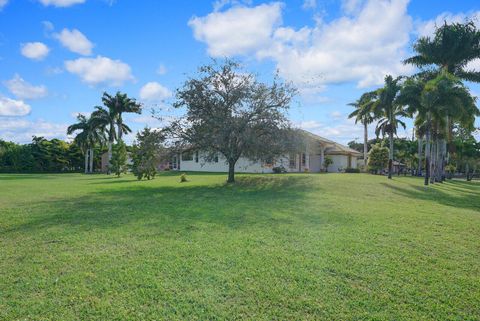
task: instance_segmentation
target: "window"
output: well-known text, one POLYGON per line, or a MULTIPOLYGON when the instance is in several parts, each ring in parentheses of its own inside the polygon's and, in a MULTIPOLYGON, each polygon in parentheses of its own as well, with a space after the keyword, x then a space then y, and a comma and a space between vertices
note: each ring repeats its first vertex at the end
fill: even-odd
POLYGON ((185 161, 192 161, 193 159, 193 153, 190 151, 186 151, 188 152, 183 152, 182 155, 182 160, 185 161))
POLYGON ((197 150, 195 153, 195 162, 198 163, 199 161, 199 153, 197 150))
POLYGON ((290 154, 289 157, 289 167, 291 168, 295 168, 296 166, 296 155, 294 154, 290 154))
POLYGON ((219 154, 215 154, 214 158, 214 162, 217 163, 218 163, 219 160, 218 155, 219 154))
POLYGON ((304 153, 302 153, 302 157, 301 162, 302 166, 306 166, 306 154, 304 153))
POLYGON ((274 165, 274 161, 273 158, 269 157, 270 158, 266 158, 264 162, 264 166, 267 167, 272 167, 274 165))

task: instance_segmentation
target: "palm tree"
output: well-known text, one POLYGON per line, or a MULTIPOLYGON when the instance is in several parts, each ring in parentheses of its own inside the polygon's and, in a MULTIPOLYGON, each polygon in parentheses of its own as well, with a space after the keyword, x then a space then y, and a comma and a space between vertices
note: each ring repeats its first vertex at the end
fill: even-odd
POLYGON ((92 118, 88 119, 86 116, 79 114, 77 117, 78 122, 72 125, 67 128, 67 134, 70 135, 77 131, 81 131, 75 136, 74 142, 80 147, 82 151, 85 155, 85 173, 93 173, 94 146, 99 143, 102 143, 105 139, 104 134, 102 129, 96 126, 92 118))
POLYGON ((368 125, 374 121, 374 116, 372 108, 376 97, 376 91, 364 93, 359 99, 353 103, 349 103, 348 105, 352 106, 356 109, 347 117, 351 118, 355 118, 355 123, 356 125, 359 121, 364 127, 364 166, 367 167, 368 147, 368 125))
POLYGON ((140 114, 142 110, 141 104, 137 103, 136 100, 128 97, 127 94, 123 94, 118 91, 114 97, 105 92, 103 95, 102 100, 103 104, 116 115, 115 123, 117 127, 117 139, 121 141, 123 133, 130 133, 131 129, 123 123, 122 113, 135 113, 140 114))
MULTIPOLYGON (((448 24, 446 22, 441 27, 436 29, 433 38, 425 37, 418 39, 414 46, 417 55, 409 58, 403 62, 407 64, 412 64, 422 69, 429 68, 435 65, 437 73, 446 72, 452 74, 462 80, 476 82, 480 82, 480 71, 467 70, 467 64, 475 59, 480 58, 480 32, 473 21, 468 22, 448 24)), ((448 158, 447 147, 447 142, 451 144, 451 134, 455 119, 452 120, 452 115, 447 113, 444 120, 446 133, 441 140, 441 158, 442 176, 445 177, 444 168, 448 158)))
POLYGON ((122 113, 141 113, 141 105, 134 100, 130 98, 125 94, 118 92, 113 96, 105 92, 102 97, 102 102, 106 108, 99 106, 95 107, 96 110, 92 113, 92 119, 94 119, 95 125, 106 130, 108 137, 108 161, 110 161, 112 154, 112 146, 116 139, 118 142, 122 137, 123 133, 130 133, 131 129, 123 122, 122 113))
POLYGON ((442 180, 443 162, 441 155, 441 141, 445 134, 445 126, 446 115, 452 115, 466 126, 472 126, 475 116, 480 113, 475 105, 475 100, 471 95, 467 88, 462 84, 460 80, 447 72, 443 71, 439 75, 431 74, 423 74, 417 75, 405 81, 404 85, 397 99, 397 103, 408 106, 407 112, 412 113, 416 112, 415 126, 425 131, 425 139, 426 143, 425 152, 425 185, 428 185, 430 178, 432 182, 442 180))
POLYGON ((377 90, 377 98, 373 106, 375 117, 378 121, 375 132, 378 138, 380 132, 384 138, 386 134, 388 134, 389 140, 389 151, 388 174, 388 178, 392 179, 393 163, 393 138, 397 133, 397 129, 400 124, 404 129, 406 126, 404 122, 400 118, 409 116, 409 114, 404 110, 402 105, 397 103, 396 99, 401 87, 400 81, 402 77, 393 78, 393 77, 389 75, 385 77, 385 86, 377 90))

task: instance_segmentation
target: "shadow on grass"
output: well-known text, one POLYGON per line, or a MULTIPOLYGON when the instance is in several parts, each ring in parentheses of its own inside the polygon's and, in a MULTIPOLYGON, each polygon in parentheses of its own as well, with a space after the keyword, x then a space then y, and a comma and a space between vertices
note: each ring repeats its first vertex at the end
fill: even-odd
POLYGON ((435 202, 443 205, 467 209, 480 210, 480 186, 475 186, 466 182, 450 181, 443 183, 438 183, 427 187, 406 183, 407 187, 403 187, 383 182, 381 185, 401 195, 409 198, 435 202))
POLYGON ((5 180, 3 181, 10 180, 19 180, 36 179, 34 180, 41 179, 55 179, 57 178, 59 174, 42 173, 34 174, 27 174, 7 173, 0 173, 0 181, 5 180))
MULTIPOLYGON (((103 189, 79 198, 44 201, 35 205, 40 215, 25 223, 13 227, 3 232, 19 232, 26 233, 51 227, 61 227, 75 231, 89 230, 93 228, 107 229, 135 223, 165 231, 176 229, 185 230, 199 224, 217 224, 223 227, 234 229, 248 228, 261 224, 268 226, 279 224, 288 224, 295 219, 295 215, 312 183, 311 177, 289 176, 278 177, 266 176, 239 177, 237 183, 232 185, 222 184, 204 186, 181 184, 171 186, 133 185, 120 188, 115 187, 103 189)), ((311 218, 313 222, 319 218, 311 218)))

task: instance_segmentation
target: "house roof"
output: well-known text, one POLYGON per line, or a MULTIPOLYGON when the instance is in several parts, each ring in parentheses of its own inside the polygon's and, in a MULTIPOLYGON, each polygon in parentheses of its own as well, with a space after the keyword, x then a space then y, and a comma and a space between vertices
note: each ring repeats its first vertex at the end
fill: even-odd
POLYGON ((326 151, 327 155, 328 153, 333 154, 337 153, 340 154, 348 154, 358 156, 362 155, 362 153, 347 146, 340 144, 328 139, 312 133, 305 130, 301 130, 301 132, 305 134, 308 137, 314 140, 319 142, 326 147, 325 153, 326 151))

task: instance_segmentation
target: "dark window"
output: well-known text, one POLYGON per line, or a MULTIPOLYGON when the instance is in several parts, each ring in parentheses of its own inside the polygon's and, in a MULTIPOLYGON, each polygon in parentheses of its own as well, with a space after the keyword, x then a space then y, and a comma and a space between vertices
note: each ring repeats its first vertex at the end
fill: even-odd
POLYGON ((302 166, 305 166, 306 164, 306 154, 304 153, 302 153, 302 158, 301 163, 302 161, 302 166))
POLYGON ((189 151, 187 152, 183 152, 182 155, 182 160, 185 161, 192 161, 193 159, 193 153, 189 151))
POLYGON ((218 163, 219 160, 218 155, 219 154, 215 154, 214 158, 214 162, 217 163, 218 163))
POLYGON ((195 162, 198 163, 199 161, 199 153, 197 150, 195 153, 195 162))
POLYGON ((273 158, 269 157, 270 158, 265 159, 264 164, 264 166, 269 167, 273 166, 274 163, 273 158))
POLYGON ((290 168, 295 168, 296 166, 296 156, 295 154, 291 154, 290 156, 289 154, 289 164, 290 168))

